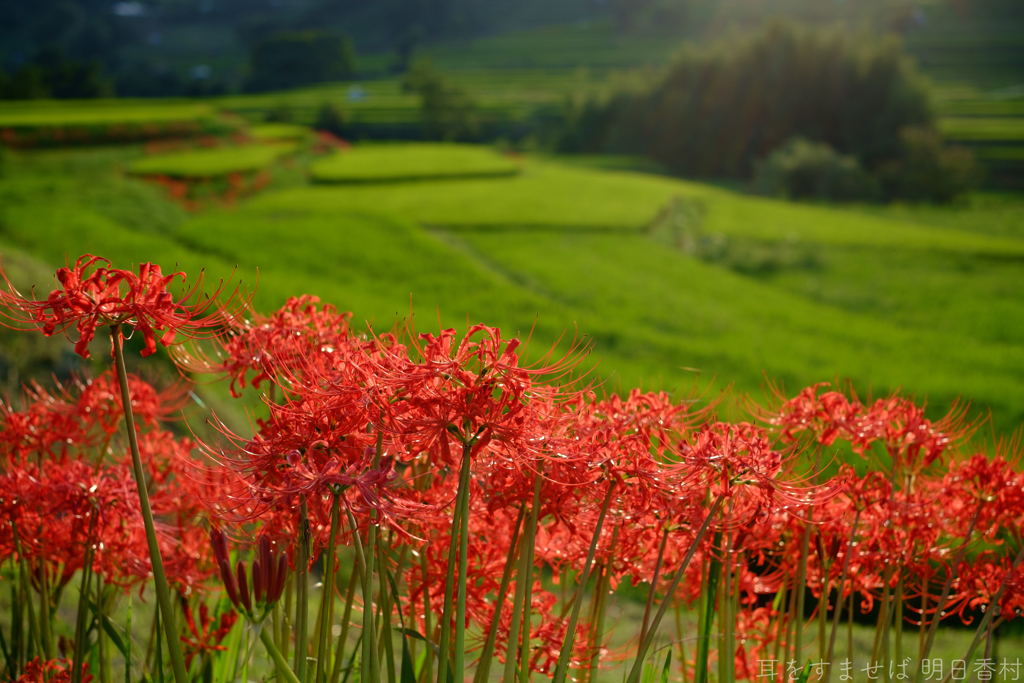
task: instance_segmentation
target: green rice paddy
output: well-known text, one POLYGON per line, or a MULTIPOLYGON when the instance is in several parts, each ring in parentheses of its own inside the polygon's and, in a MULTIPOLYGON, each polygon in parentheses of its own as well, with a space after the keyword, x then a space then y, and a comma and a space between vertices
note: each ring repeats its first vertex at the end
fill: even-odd
POLYGON ((301 140, 309 136, 311 131, 308 127, 295 124, 283 123, 266 123, 248 127, 246 131, 249 136, 258 140, 264 141, 281 140, 301 140))
POLYGON ((1018 118, 1006 117, 996 118, 974 117, 952 117, 940 119, 940 129, 948 138, 958 141, 979 142, 983 141, 1004 142, 1017 142, 1024 141, 1024 117, 1018 118))
POLYGON ((293 143, 264 144, 196 150, 153 155, 136 160, 130 166, 131 172, 138 175, 163 175, 182 178, 206 178, 226 175, 230 173, 260 170, 295 148, 293 143))
POLYGON ((118 100, 64 101, 45 100, 29 100, 25 101, 6 101, 0 104, 0 127, 37 127, 82 126, 158 123, 193 121, 211 117, 217 112, 210 104, 194 102, 165 102, 118 100))
POLYGON ((462 144, 403 144, 399 145, 362 145, 352 149, 339 151, 330 157, 316 162, 311 166, 311 176, 316 182, 339 183, 355 183, 506 176, 518 173, 520 165, 509 157, 485 147, 462 144))

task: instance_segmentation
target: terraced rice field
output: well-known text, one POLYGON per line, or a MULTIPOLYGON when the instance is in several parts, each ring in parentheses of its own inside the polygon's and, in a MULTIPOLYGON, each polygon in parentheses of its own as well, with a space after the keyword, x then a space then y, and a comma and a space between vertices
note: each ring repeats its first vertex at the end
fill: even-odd
MULTIPOLYGON (((518 175, 492 178, 329 185, 300 183, 261 193, 229 209, 213 208, 153 232, 143 212, 114 212, 109 201, 78 200, 70 187, 55 201, 23 201, 44 191, 31 172, 9 175, 0 186, 6 210, 3 242, 51 263, 63 263, 66 254, 96 250, 124 263, 155 258, 214 276, 231 274, 253 282, 259 267, 258 308, 278 307, 294 291, 308 291, 384 328, 414 312, 422 329, 479 320, 495 321, 509 334, 533 332, 533 345, 541 350, 565 333, 583 335, 593 344, 592 360, 605 391, 640 385, 674 389, 729 385, 758 394, 765 375, 794 386, 849 376, 861 391, 882 394, 897 386, 926 399, 937 413, 961 395, 972 397, 975 412, 991 411, 996 432, 1008 433, 1024 421, 1024 307, 1017 284, 1024 279, 1024 203, 1012 196, 980 196, 963 207, 871 207, 842 209, 754 198, 706 185, 640 173, 585 168, 527 156, 518 175)), ((19 162, 40 170, 58 162, 44 155, 19 162)), ((381 162, 397 148, 380 147, 381 162)), ((94 170, 91 188, 104 172, 94 170)))
POLYGON ((280 157, 296 149, 294 143, 283 142, 209 149, 192 150, 148 156, 134 161, 130 167, 131 172, 138 175, 162 175, 179 178, 207 178, 226 175, 230 173, 257 170, 264 168, 280 157))
POLYGON ((315 162, 310 169, 312 179, 318 182, 335 183, 366 183, 371 182, 451 179, 455 178, 494 177, 513 175, 519 171, 520 165, 510 157, 484 147, 461 144, 405 144, 401 145, 363 145, 337 152, 331 157, 315 162))

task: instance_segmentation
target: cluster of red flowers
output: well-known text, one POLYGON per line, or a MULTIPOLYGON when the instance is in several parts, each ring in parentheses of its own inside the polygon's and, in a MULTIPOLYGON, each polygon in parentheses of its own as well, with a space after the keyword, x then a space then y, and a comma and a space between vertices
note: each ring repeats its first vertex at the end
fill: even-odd
POLYGON ((0 291, 0 304, 5 310, 7 316, 16 326, 40 330, 46 337, 58 332, 66 333, 73 325, 77 333, 75 352, 85 358, 90 357, 88 346, 94 337, 97 327, 103 325, 117 326, 126 325, 143 335, 145 345, 142 355, 147 356, 155 352, 157 340, 166 347, 173 343, 178 333, 194 338, 218 327, 221 322, 219 318, 230 314, 228 310, 220 311, 211 308, 216 296, 203 298, 201 290, 201 279, 177 299, 169 288, 177 278, 184 282, 185 274, 181 272, 164 275, 159 265, 148 263, 140 264, 138 271, 111 268, 109 260, 85 254, 73 266, 60 268, 55 276, 60 287, 52 291, 46 300, 28 299, 20 294, 3 274, 8 291, 0 291))
MULTIPOLYGON (((347 316, 304 296, 268 317, 255 316, 219 346, 217 358, 178 355, 188 368, 230 376, 234 388, 271 382, 276 393, 254 439, 234 438, 236 449, 212 453, 237 478, 228 498, 214 506, 225 521, 266 520, 262 532, 283 543, 297 529, 299 501, 306 501, 317 547, 324 547, 330 525, 330 491, 340 491, 361 528, 372 522, 390 530, 393 539, 420 547, 424 560, 409 567, 404 608, 419 629, 439 628, 458 466, 463 456, 472 460, 468 616, 485 634, 497 607, 502 607, 496 648, 500 657, 511 626, 510 604, 494 600, 520 509, 539 505, 535 563, 560 571, 582 567, 606 496, 611 500, 596 552, 596 565, 610 587, 672 573, 680 566, 712 501, 719 494, 728 502, 715 526, 718 540, 704 536, 677 598, 694 603, 710 560, 728 562, 739 595, 736 619, 736 676, 752 675, 756 663, 780 637, 788 616, 786 606, 766 606, 764 596, 785 588, 793 596, 803 536, 812 534, 803 580, 815 596, 859 594, 865 611, 900 585, 907 618, 930 619, 951 561, 949 549, 975 537, 998 543, 1024 509, 1016 494, 1024 480, 1013 462, 976 456, 961 464, 955 453, 970 431, 960 408, 934 423, 914 401, 895 395, 864 404, 856 397, 816 384, 772 409, 756 411, 756 422, 716 422, 712 405, 698 410, 663 393, 633 392, 600 400, 588 391, 550 381, 571 371, 571 360, 528 367, 520 362, 518 341, 502 339, 497 329, 477 326, 460 339, 449 329, 436 336, 370 338, 352 334, 347 316), (843 445, 874 468, 831 467, 833 476, 820 474, 843 445), (978 508, 982 509, 972 536, 967 527, 978 508), (854 535, 855 555, 843 562, 854 535)), ((1011 560, 998 554, 962 562, 949 604, 958 611, 984 604, 1002 586, 1003 619, 1011 618, 1021 597, 1011 560)), ((546 673, 553 668, 568 621, 552 607, 558 600, 537 574, 532 581, 534 659, 530 666, 546 673)), ((578 658, 602 646, 601 642, 577 643, 578 658)))
MULTIPOLYGON (((88 547, 93 549, 92 570, 114 585, 142 587, 150 578, 150 561, 122 426, 123 415, 114 399, 117 382, 110 371, 93 380, 80 380, 54 394, 35 386, 25 392, 21 411, 2 403, 3 424, 0 432, 0 515, 6 522, 0 526, 0 564, 13 556, 25 559, 31 573, 53 590, 63 587, 84 564, 88 547)), ((163 428, 162 422, 183 405, 184 386, 173 386, 161 392, 137 376, 128 377, 134 394, 133 409, 140 431, 141 452, 151 477, 153 507, 161 522, 160 542, 170 578, 183 591, 201 586, 212 571, 207 540, 198 522, 202 498, 217 487, 214 479, 200 479, 191 463, 192 442, 163 428)))
MULTIPOLYGON (((712 571, 720 571, 731 599, 722 601, 733 629, 721 641, 737 678, 755 678, 757 659, 799 648, 800 636, 790 636, 808 586, 822 613, 858 596, 865 612, 878 600, 911 620, 933 621, 943 591, 945 612, 971 619, 971 610, 999 603, 1001 620, 1013 619, 1024 603, 1019 562, 999 549, 1019 545, 1024 488, 1015 448, 1006 445, 995 458, 961 452, 971 429, 961 408, 934 422, 912 401, 897 395, 865 403, 852 394, 818 384, 736 423, 719 419, 716 406, 642 390, 601 398, 575 378, 580 350, 528 363, 522 343, 484 325, 432 334, 355 334, 348 315, 304 295, 270 315, 215 312, 212 319, 230 327, 212 343, 175 347, 171 356, 185 370, 225 376, 237 397, 246 386, 263 390, 264 409, 252 436, 241 436, 220 424, 224 444, 198 444, 206 457, 194 460, 192 441, 167 432, 162 423, 182 405, 184 389, 157 390, 135 377, 130 387, 168 574, 183 596, 218 573, 239 613, 260 622, 285 590, 286 563, 313 560, 335 541, 359 548, 372 527, 386 541, 385 570, 394 572, 402 621, 437 643, 445 602, 457 493, 468 485, 466 617, 484 635, 496 626, 495 654, 513 657, 520 623, 528 629, 530 669, 554 672, 571 622, 541 566, 564 580, 592 560, 599 592, 623 583, 658 582, 678 572, 684 579, 671 599, 696 604, 712 571), (231 568, 226 537, 221 531, 259 545, 250 583, 243 562, 231 568), (215 558, 197 519, 202 514, 213 522, 215 558), (503 590, 524 596, 526 617, 517 616, 503 590), (518 551, 527 572, 506 577, 518 551), (296 548, 307 528, 313 540, 310 555, 296 548), (832 462, 845 451, 857 467, 832 462), (988 551, 961 553, 982 540, 988 551)), ((18 556, 42 582, 63 586, 93 547, 95 571, 108 583, 136 587, 147 579, 149 560, 118 430, 114 379, 106 375, 53 393, 31 386, 23 410, 2 406, 0 498, 0 562, 18 556)), ((98 324, 130 324, 145 335, 148 352, 181 332, 196 337, 208 306, 184 307, 165 292, 172 277, 147 264, 136 275, 90 257, 59 273, 62 288, 40 303, 4 294, 6 304, 48 334, 76 325, 81 350, 98 324)), ((190 653, 214 650, 233 622, 199 606, 199 624, 187 609, 190 653)), ((574 667, 597 662, 608 646, 598 608, 576 628, 574 667)))

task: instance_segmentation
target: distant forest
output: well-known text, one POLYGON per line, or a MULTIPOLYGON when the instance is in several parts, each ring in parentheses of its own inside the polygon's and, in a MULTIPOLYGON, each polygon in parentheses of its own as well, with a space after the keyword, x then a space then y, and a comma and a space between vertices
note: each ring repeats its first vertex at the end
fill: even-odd
MULTIPOLYGON (((328 44, 339 60, 328 72, 372 76, 405 69, 418 49, 436 43, 463 43, 478 38, 545 26, 606 22, 622 35, 640 38, 653 35, 702 40, 720 37, 735 29, 752 28, 776 16, 814 23, 842 22, 883 33, 921 30, 933 13, 956 18, 954 23, 991 22, 1004 28, 1024 25, 1024 4, 1018 0, 706 0, 118 0, 8 0, 0 4, 0 84, 16 97, 53 96, 89 97, 111 94, 130 96, 185 95, 197 96, 240 90, 260 79, 252 73, 253 55, 268 55, 267 44, 283 35, 318 31, 318 51, 328 44), (362 66, 354 55, 388 56, 369 60, 362 66)), ((261 81, 282 86, 278 74, 261 81)), ((271 53, 271 61, 284 59, 271 53)))

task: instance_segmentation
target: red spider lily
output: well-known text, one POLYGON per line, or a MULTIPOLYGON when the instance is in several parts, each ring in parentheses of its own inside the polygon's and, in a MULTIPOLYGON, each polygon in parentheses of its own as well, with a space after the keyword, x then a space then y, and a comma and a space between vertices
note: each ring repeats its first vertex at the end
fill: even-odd
POLYGON ((776 411, 758 411, 764 420, 780 428, 784 440, 795 441, 799 433, 807 431, 818 444, 829 446, 838 438, 849 441, 855 452, 864 456, 873 443, 880 442, 886 447, 896 469, 905 468, 912 474, 930 466, 952 446, 965 440, 974 431, 974 425, 966 421, 966 405, 955 404, 943 418, 935 423, 924 417, 924 407, 895 393, 866 406, 852 392, 850 397, 836 391, 818 392, 830 384, 820 383, 802 390, 796 397, 786 400, 777 388, 774 395, 783 402, 776 411))
POLYGON ((287 556, 283 553, 278 556, 267 536, 262 536, 259 541, 258 550, 251 566, 252 583, 251 590, 244 562, 238 561, 234 572, 231 571, 227 541, 223 532, 218 529, 211 529, 210 538, 216 560, 226 592, 236 610, 242 613, 249 621, 258 624, 264 620, 283 593, 287 571, 287 556))
MULTIPOLYGON (((42 661, 37 657, 26 663, 24 673, 14 683, 69 683, 72 679, 72 661, 61 658, 46 661, 42 661)), ((94 677, 88 673, 88 664, 83 662, 81 683, 90 683, 94 677)))
POLYGON ((0 558, 7 559, 15 553, 15 531, 23 554, 34 572, 46 571, 50 576, 48 584, 55 587, 63 586, 83 564, 86 547, 92 545, 96 552, 93 570, 110 582, 128 586, 148 574, 148 557, 144 536, 139 536, 142 525, 139 513, 133 506, 133 484, 128 470, 121 466, 105 467, 98 471, 85 462, 73 460, 46 463, 42 471, 35 465, 12 468, 0 477, 0 508, 4 522, 0 528, 0 558))
POLYGON ((55 275, 60 287, 51 292, 45 301, 25 298, 12 285, 5 274, 1 273, 7 286, 7 292, 0 291, 0 302, 7 310, 6 316, 18 327, 38 330, 47 336, 76 327, 75 352, 85 358, 89 357, 88 345, 95 335, 97 326, 126 324, 143 335, 145 346, 141 355, 148 356, 155 352, 158 332, 160 344, 170 346, 179 332, 189 337, 214 334, 225 324, 229 317, 223 308, 210 313, 214 298, 201 296, 201 279, 177 300, 167 287, 177 279, 185 280, 185 274, 179 271, 165 276, 157 264, 141 263, 138 272, 110 268, 110 260, 84 254, 73 266, 59 269, 55 275))
POLYGON ((993 599, 998 597, 999 616, 1009 620, 1021 614, 1024 609, 1024 572, 1019 568, 1013 569, 1013 558, 998 554, 992 551, 985 551, 969 562, 965 562, 960 565, 954 587, 954 592, 944 611, 945 615, 957 614, 965 625, 972 623, 973 617, 966 612, 980 608, 986 610, 994 608, 993 599), (999 596, 999 591, 1005 585, 1007 589, 999 596))
POLYGON ((522 343, 517 339, 503 340, 498 329, 476 324, 457 345, 455 329, 443 330, 437 338, 427 332, 419 336, 422 345, 415 348, 423 360, 417 362, 408 356, 403 346, 386 349, 384 358, 377 364, 373 388, 378 392, 384 430, 404 447, 400 458, 410 460, 422 454, 436 467, 458 465, 459 459, 451 455, 452 444, 471 449, 474 460, 492 440, 522 446, 511 449, 526 454, 536 450, 523 440, 522 427, 533 398, 534 384, 541 378, 555 378, 567 375, 580 360, 567 355, 563 360, 550 365, 522 366, 517 350, 522 343))
MULTIPOLYGON (((121 426, 123 415, 117 382, 111 370, 94 379, 75 378, 69 385, 58 384, 52 393, 35 382, 24 388, 22 403, 27 407, 20 411, 5 403, 0 403, 0 449, 8 462, 23 462, 29 455, 37 458, 81 454, 104 448, 121 426)), ((135 375, 128 375, 133 411, 140 426, 155 429, 161 421, 168 420, 184 406, 187 387, 183 384, 170 385, 166 390, 159 390, 135 375)))
POLYGON ((187 627, 190 633, 182 636, 186 660, 186 666, 190 667, 195 656, 217 651, 226 651, 227 647, 219 645, 232 629, 237 620, 237 614, 230 610, 221 614, 218 620, 210 616, 208 605, 202 601, 199 606, 199 624, 196 623, 193 611, 186 600, 182 605, 187 627))
POLYGON ((352 313, 340 313, 331 305, 317 306, 320 300, 312 295, 291 298, 278 310, 267 316, 253 312, 247 317, 231 316, 232 325, 226 338, 218 341, 213 357, 199 348, 176 347, 173 352, 174 358, 183 369, 198 373, 222 375, 230 378, 231 395, 238 397, 248 384, 257 389, 265 381, 278 382, 280 377, 291 378, 296 376, 316 358, 333 359, 345 356, 351 351, 369 344, 352 336, 348 328, 352 313))

